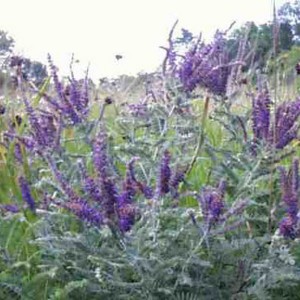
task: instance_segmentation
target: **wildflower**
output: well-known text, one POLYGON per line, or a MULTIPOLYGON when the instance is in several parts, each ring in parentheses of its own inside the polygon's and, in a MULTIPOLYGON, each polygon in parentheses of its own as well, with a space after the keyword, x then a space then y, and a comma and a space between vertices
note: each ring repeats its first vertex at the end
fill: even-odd
POLYGON ((165 150, 167 151, 164 151, 163 155, 159 169, 159 174, 158 174, 156 190, 157 196, 160 196, 169 192, 170 190, 169 182, 170 182, 171 175, 171 171, 170 166, 169 167, 171 157, 169 151, 165 150))
POLYGON ((86 201, 80 198, 79 198, 74 201, 67 202, 64 206, 66 208, 73 213, 79 218, 83 221, 98 227, 103 224, 103 218, 98 208, 92 206, 86 201))
POLYGON ((134 223, 135 217, 135 208, 133 204, 133 199, 136 193, 135 186, 135 178, 133 168, 133 164, 137 158, 133 158, 127 165, 125 179, 123 183, 123 189, 121 194, 118 198, 118 209, 119 227, 121 231, 125 232, 129 230, 134 223))
POLYGON ((279 224, 280 232, 284 237, 289 238, 295 239, 299 233, 298 224, 298 215, 299 209, 298 204, 299 182, 299 161, 295 159, 293 162, 292 167, 288 172, 282 167, 279 168, 280 174, 280 179, 282 195, 281 198, 286 207, 286 215, 279 224))
POLYGON ((35 212, 36 205, 34 200, 31 194, 28 183, 25 178, 21 176, 20 178, 19 176, 19 183, 21 190, 23 200, 25 201, 32 212, 35 212))
POLYGON ((284 217, 280 223, 279 228, 280 232, 284 237, 288 238, 295 239, 297 235, 296 236, 295 226, 295 222, 291 216, 286 216, 288 217, 284 217))
POLYGON ((259 93, 252 101, 252 127, 255 141, 263 139, 263 140, 267 140, 269 136, 270 122, 270 103, 271 105, 270 97, 267 90, 264 90, 259 93))
POLYGON ((205 223, 209 226, 219 221, 222 213, 223 213, 225 204, 224 204, 225 182, 221 181, 218 187, 219 188, 209 187, 204 187, 201 192, 198 196, 198 200, 201 207, 202 212, 205 223))
POLYGON ((183 89, 187 92, 191 92, 198 86, 205 88, 210 92, 217 95, 225 95, 226 91, 227 83, 229 77, 231 66, 229 62, 228 55, 225 50, 225 41, 224 34, 218 31, 215 35, 214 40, 211 44, 206 45, 199 40, 197 42, 184 56, 183 60, 177 68, 176 72, 183 86, 183 89))
POLYGON ((287 102, 283 103, 277 108, 275 118, 275 137, 271 136, 271 142, 275 143, 276 149, 283 149, 287 145, 294 139, 297 137, 299 126, 296 122, 300 114, 300 99, 295 100, 297 101, 287 102))
POLYGON ((63 98, 63 87, 60 81, 59 80, 57 73, 57 68, 54 64, 50 55, 49 53, 48 56, 48 62, 50 67, 51 73, 54 83, 56 91, 58 95, 62 100, 63 98))
POLYGON ((100 203, 101 201, 101 193, 94 179, 87 175, 88 176, 84 177, 84 189, 89 196, 90 196, 92 200, 97 202, 100 203))
POLYGON ((86 117, 88 113, 89 96, 88 73, 83 80, 76 80, 73 75, 69 80, 70 84, 65 87, 59 80, 57 73, 57 69, 54 65, 52 61, 51 56, 49 54, 48 59, 54 84, 58 99, 55 99, 49 96, 45 97, 51 106, 73 125, 81 123, 86 117))
POLYGON ((295 101, 288 102, 284 102, 277 107, 275 114, 275 123, 271 125, 270 118, 271 101, 267 90, 263 90, 252 100, 252 126, 254 138, 254 142, 263 141, 269 145, 274 145, 276 149, 282 149, 288 145, 291 141, 297 137, 299 126, 296 122, 300 114, 300 98, 295 101))
POLYGON ((6 212, 17 213, 19 212, 19 207, 17 205, 11 204, 3 204, 5 205, 0 205, 0 209, 6 212))
POLYGON ((93 144, 93 160, 100 186, 101 197, 102 197, 106 216, 110 218, 116 213, 116 209, 118 194, 117 189, 114 183, 110 177, 109 170, 109 162, 107 154, 106 134, 104 132, 100 132, 93 144))
POLYGON ((180 183, 184 181, 185 171, 186 170, 175 170, 177 171, 173 173, 170 179, 170 187, 172 191, 174 200, 175 199, 177 199, 179 195, 178 188, 180 183))

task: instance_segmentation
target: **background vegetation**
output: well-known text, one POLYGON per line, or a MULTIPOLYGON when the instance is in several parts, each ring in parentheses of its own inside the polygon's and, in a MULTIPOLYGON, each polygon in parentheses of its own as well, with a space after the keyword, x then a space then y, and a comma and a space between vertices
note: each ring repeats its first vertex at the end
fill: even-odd
POLYGON ((300 299, 299 154, 299 117, 300 113, 299 84, 300 69, 299 20, 300 1, 280 7, 272 22, 260 25, 249 22, 240 28, 226 32, 217 32, 213 41, 207 44, 184 28, 176 38, 173 32, 177 24, 170 31, 165 59, 157 72, 130 77, 125 75, 115 79, 101 78, 97 84, 87 77, 76 79, 71 68, 69 76, 61 78, 50 55, 48 66, 13 54, 14 41, 6 32, 0 31, 1 73, 0 80, 0 299, 58 299, 173 299, 184 300, 207 299, 300 299))

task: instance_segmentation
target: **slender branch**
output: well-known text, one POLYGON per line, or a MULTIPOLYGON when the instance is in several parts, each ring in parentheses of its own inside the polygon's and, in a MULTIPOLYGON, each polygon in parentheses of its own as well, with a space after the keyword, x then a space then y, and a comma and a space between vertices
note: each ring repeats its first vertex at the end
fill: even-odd
POLYGON ((207 120, 209 106, 209 102, 210 98, 207 96, 205 100, 204 108, 201 123, 201 128, 199 140, 193 157, 187 169, 187 170, 186 174, 188 175, 191 171, 196 161, 202 147, 204 143, 205 133, 206 120, 207 120))

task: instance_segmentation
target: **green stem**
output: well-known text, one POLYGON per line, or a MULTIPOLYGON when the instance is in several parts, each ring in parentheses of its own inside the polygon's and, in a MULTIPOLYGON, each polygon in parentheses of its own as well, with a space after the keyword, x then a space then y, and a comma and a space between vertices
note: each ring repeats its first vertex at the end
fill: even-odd
POLYGON ((204 143, 205 133, 205 129, 208 113, 209 106, 209 102, 210 98, 207 96, 205 100, 204 109, 201 121, 201 128, 199 140, 192 159, 187 170, 186 174, 188 175, 191 171, 195 163, 204 143))

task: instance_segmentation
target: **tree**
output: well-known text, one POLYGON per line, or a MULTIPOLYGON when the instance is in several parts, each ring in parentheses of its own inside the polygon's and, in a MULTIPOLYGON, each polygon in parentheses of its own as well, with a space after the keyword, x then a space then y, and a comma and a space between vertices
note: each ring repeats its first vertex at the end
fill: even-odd
POLYGON ((282 50, 290 50, 293 45, 293 40, 294 36, 292 26, 289 22, 286 21, 280 24, 279 37, 279 49, 282 50))
POLYGON ((35 61, 31 61, 30 59, 24 57, 22 67, 23 76, 27 79, 31 80, 34 84, 38 86, 43 83, 44 79, 48 76, 46 66, 39 62, 35 61))
POLYGON ((11 53, 14 46, 14 39, 9 36, 8 37, 8 33, 2 30, 0 30, 0 56, 6 55, 7 53, 11 53))
POLYGON ((278 13, 279 19, 281 23, 290 23, 293 34, 293 39, 296 43, 300 43, 300 0, 296 0, 292 3, 288 2, 283 5, 279 8, 278 13))

